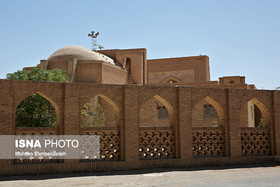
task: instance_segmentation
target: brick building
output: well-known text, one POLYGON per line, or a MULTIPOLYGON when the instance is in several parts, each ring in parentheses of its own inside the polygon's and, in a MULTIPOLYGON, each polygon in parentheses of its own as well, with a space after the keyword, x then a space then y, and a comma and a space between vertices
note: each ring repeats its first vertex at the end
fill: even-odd
MULTIPOLYGON (((222 77, 218 81, 210 81, 210 77, 209 56, 203 56, 183 57, 175 58, 157 59, 147 60, 146 49, 132 49, 118 50, 120 49, 92 51, 79 46, 67 46, 56 51, 46 60, 41 60, 37 67, 50 70, 50 69, 59 68, 65 70, 71 82, 88 83, 114 84, 119 85, 131 84, 142 85, 188 86, 219 87, 230 87, 250 89, 255 89, 255 85, 247 85, 245 82, 245 77, 238 76, 222 77)), ((163 103, 156 99, 151 99, 148 104, 141 109, 140 114, 144 118, 139 121, 139 126, 168 126, 168 113, 167 109, 163 103), (162 113, 167 116, 164 117, 162 113)), ((197 104, 192 115, 193 126, 197 127, 201 126, 208 127, 222 125, 223 121, 218 118, 216 110, 220 106, 214 106, 209 99, 204 99, 197 104)), ((255 116, 261 118, 258 108, 250 101, 244 110, 250 109, 252 111, 245 113, 242 117, 245 127, 249 121, 250 126, 256 126, 255 121, 259 123, 260 118, 255 120, 255 116)), ((113 122, 113 113, 107 103, 101 97, 100 101, 105 108, 105 112, 107 117, 107 125, 111 126, 108 121, 113 122)), ((33 68, 29 67, 26 70, 33 68)))
MULTIPOLYGON (((28 161, 0 160, 0 174, 9 174, 109 170, 160 167, 181 167, 226 164, 239 164, 254 163, 278 160, 280 140, 280 95, 280 91, 257 90, 254 85, 247 85, 243 76, 222 77, 217 81, 210 81, 209 56, 201 56, 147 60, 146 49, 107 50, 93 51, 77 46, 69 46, 55 51, 47 60, 43 60, 36 66, 45 69, 59 68, 66 71, 71 83, 60 83, 21 81, 0 80, 0 126, 2 135, 15 134, 23 134, 27 135, 38 134, 46 135, 51 134, 77 135, 82 134, 101 134, 101 160, 58 160, 28 161), (15 112, 19 104, 26 98, 35 93, 45 98, 54 106, 56 113, 56 127, 15 127, 15 112), (102 106, 106 117, 105 125, 101 127, 88 126, 84 125, 81 113, 86 103, 94 103, 97 99, 102 106)), ((34 67, 28 67, 24 70, 29 70, 34 67)))

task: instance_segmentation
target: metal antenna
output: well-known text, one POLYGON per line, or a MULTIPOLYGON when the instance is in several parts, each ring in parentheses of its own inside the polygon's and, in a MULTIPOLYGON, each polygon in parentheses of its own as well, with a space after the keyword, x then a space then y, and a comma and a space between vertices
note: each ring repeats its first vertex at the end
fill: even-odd
POLYGON ((101 50, 104 48, 103 46, 99 45, 98 44, 98 49, 101 50))
POLYGON ((101 47, 104 48, 100 45, 100 47, 99 46, 99 45, 98 46, 97 44, 97 38, 99 34, 99 32, 94 33, 96 32, 94 31, 90 31, 92 32, 88 33, 88 37, 91 37, 92 46, 92 50, 95 50, 96 51, 97 46, 99 47, 99 48, 101 47))

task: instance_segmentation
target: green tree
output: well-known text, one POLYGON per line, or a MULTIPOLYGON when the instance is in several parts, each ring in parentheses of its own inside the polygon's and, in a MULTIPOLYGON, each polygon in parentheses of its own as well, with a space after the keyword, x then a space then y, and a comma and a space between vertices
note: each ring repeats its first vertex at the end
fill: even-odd
POLYGON ((34 81, 53 82, 69 82, 68 76, 66 75, 65 71, 62 70, 57 68, 52 70, 46 70, 39 68, 34 68, 30 71, 20 70, 16 72, 13 73, 9 73, 6 75, 6 79, 13 80, 30 80, 34 81))
POLYGON ((90 103, 86 103, 81 111, 82 123, 82 127, 103 127, 105 126, 105 122, 106 120, 105 115, 103 111, 103 109, 101 105, 98 101, 98 95, 95 99, 95 103, 93 107, 90 103))
POLYGON ((46 99, 38 94, 35 93, 23 100, 18 106, 16 110, 15 122, 17 127, 52 127, 56 126, 56 114, 54 106, 46 99))
POLYGON ((261 116, 258 126, 259 127, 263 127, 263 120, 261 116))
MULTIPOLYGON (((15 121, 17 127, 51 127, 56 126, 56 114, 54 106, 46 99, 38 94, 36 93, 28 97, 19 104, 16 110, 16 114, 15 121)), ((34 68, 30 71, 20 70, 16 72, 7 74, 6 79, 11 80, 30 80, 34 81, 53 82, 67 82, 69 81, 68 77, 64 71, 60 69, 45 70, 38 68, 34 68)))

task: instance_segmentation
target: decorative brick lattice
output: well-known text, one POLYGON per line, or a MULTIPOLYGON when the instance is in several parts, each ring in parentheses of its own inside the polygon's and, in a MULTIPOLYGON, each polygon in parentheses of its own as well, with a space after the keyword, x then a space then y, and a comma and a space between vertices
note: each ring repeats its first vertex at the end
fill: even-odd
MULTIPOLYGON (((120 160, 120 142, 119 129, 114 127, 86 127, 81 129, 82 135, 99 135, 100 137, 100 159, 98 160, 112 160, 110 161, 116 160, 120 160)), ((83 159, 82 161, 98 161, 96 160, 87 160, 83 159)))
POLYGON ((142 159, 153 159, 174 158, 174 137, 173 130, 170 128, 163 127, 159 128, 152 127, 146 128, 142 127, 139 131, 139 158, 142 159))
POLYGON ((225 155, 224 140, 224 135, 223 128, 217 127, 200 127, 202 128, 197 127, 199 128, 193 128, 192 134, 193 138, 193 156, 196 157, 200 157, 223 156, 225 155))
MULTIPOLYGON (((29 136, 36 135, 58 135, 58 128, 56 127, 16 127, 15 130, 15 135, 31 135, 29 136)), ((51 159, 14 159, 14 164, 24 164, 41 163, 59 163, 64 161, 61 159, 53 159, 49 158, 51 159)))
POLYGON ((255 155, 270 155, 271 153, 271 144, 270 139, 271 141, 270 133, 270 129, 266 127, 262 128, 254 127, 256 128, 251 127, 247 127, 245 128, 241 128, 241 145, 242 155, 246 156, 255 155))

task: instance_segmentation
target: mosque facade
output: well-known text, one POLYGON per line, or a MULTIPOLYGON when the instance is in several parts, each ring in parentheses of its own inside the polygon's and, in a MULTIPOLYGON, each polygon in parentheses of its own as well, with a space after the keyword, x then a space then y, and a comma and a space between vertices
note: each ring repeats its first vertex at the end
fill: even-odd
MULTIPOLYGON (((48 158, 31 160, 0 160, 0 175, 75 172, 121 170, 162 167, 185 167, 258 163, 273 162, 279 161, 280 149, 280 92, 276 90, 257 90, 253 84, 247 84, 244 76, 225 76, 216 81, 211 81, 210 72, 209 57, 204 55, 198 56, 158 59, 147 59, 147 50, 143 48, 139 49, 120 49, 92 51, 78 46, 69 46, 57 50, 46 60, 41 60, 37 67, 48 70, 59 68, 65 71, 71 81, 67 83, 0 80, 0 135, 100 135, 100 160, 53 160, 48 158), (56 125, 52 127, 18 127, 15 123, 15 112, 20 103, 34 93, 38 94, 48 100, 55 107, 56 117, 56 125), (85 106, 95 105, 97 99, 103 109, 105 117, 104 125, 100 126, 88 125, 80 112, 85 110, 85 106)), ((25 67, 24 70, 28 71, 35 67, 25 67)))

